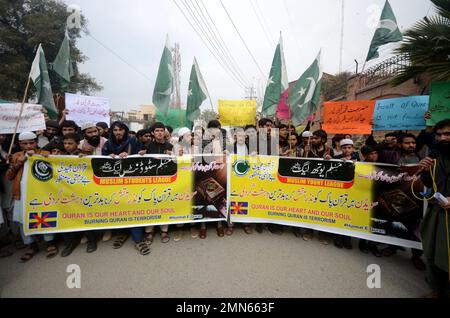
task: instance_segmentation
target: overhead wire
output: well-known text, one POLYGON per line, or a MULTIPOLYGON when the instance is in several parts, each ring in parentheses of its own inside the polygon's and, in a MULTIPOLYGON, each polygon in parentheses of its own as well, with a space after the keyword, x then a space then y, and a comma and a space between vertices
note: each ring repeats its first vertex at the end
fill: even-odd
POLYGON ((239 82, 245 86, 247 84, 243 80, 239 78, 239 77, 228 63, 225 58, 224 59, 223 53, 218 47, 216 43, 212 40, 205 27, 201 22, 199 17, 195 14, 194 10, 189 5, 188 1, 186 0, 180 0, 183 5, 184 5, 186 9, 197 25, 200 30, 201 34, 202 33, 217 55, 222 62, 239 82))
POLYGON ((211 18, 206 8, 201 0, 203 7, 209 18, 204 14, 203 10, 197 1, 198 0, 194 0, 195 3, 194 8, 201 18, 202 21, 211 35, 213 40, 218 45, 221 52, 231 68, 233 69, 236 74, 243 82, 248 83, 248 81, 245 76, 243 71, 238 65, 232 55, 228 47, 220 34, 220 32, 214 22, 211 18), (213 30, 213 25, 214 27, 215 30, 213 30))
POLYGON ((253 54, 249 48, 246 42, 242 36, 239 30, 233 20, 230 14, 223 3, 222 0, 219 0, 220 3, 222 7, 226 13, 228 17, 234 28, 239 36, 239 37, 247 50, 253 61, 257 67, 263 77, 265 76, 263 71, 262 70, 253 54))
POLYGON ((197 35, 216 61, 224 70, 229 77, 239 86, 243 88, 245 88, 245 84, 242 83, 233 76, 233 75, 228 69, 220 60, 212 50, 205 39, 203 37, 197 29, 191 22, 191 21, 187 16, 183 9, 181 7, 177 2, 176 0, 173 0, 173 2, 176 6, 180 12, 197 35))

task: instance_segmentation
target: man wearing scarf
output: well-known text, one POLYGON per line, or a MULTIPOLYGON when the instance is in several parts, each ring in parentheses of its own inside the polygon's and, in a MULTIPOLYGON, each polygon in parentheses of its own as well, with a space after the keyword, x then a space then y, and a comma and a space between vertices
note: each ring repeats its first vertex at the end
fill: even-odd
POLYGON ((135 137, 129 135, 129 129, 124 123, 120 121, 116 121, 111 124, 109 139, 105 143, 102 149, 102 155, 123 158, 129 155, 137 154, 141 150, 138 142, 135 137))
MULTIPOLYGON (((130 155, 138 154, 141 145, 134 136, 129 136, 129 129, 123 122, 117 121, 111 124, 110 133, 110 137, 108 141, 106 141, 102 149, 102 155, 122 159, 130 155)), ((130 229, 131 235, 137 249, 141 255, 146 255, 150 253, 150 250, 148 246, 144 241, 143 234, 143 227, 134 227, 130 229)), ((122 247, 128 238, 128 235, 126 229, 115 230, 117 235, 112 247, 117 249, 122 247)))
MULTIPOLYGON (((429 207, 424 217, 421 228, 423 251, 428 263, 428 281, 433 291, 431 297, 445 298, 449 297, 449 239, 448 235, 450 212, 450 203, 444 205, 436 201, 430 201, 429 207)), ((442 194, 450 202, 450 118, 437 123, 434 128, 437 144, 437 152, 430 155, 421 161, 420 165, 423 169, 421 178, 427 187, 433 188, 433 181, 431 177, 435 170, 434 178, 437 187, 436 191, 442 194), (436 162, 432 158, 436 158, 436 162)))
POLYGON ((87 155, 102 155, 102 151, 103 147, 107 140, 105 137, 101 137, 98 129, 95 124, 91 123, 87 123, 82 126, 82 131, 84 138, 80 143, 79 148, 81 152, 87 155))

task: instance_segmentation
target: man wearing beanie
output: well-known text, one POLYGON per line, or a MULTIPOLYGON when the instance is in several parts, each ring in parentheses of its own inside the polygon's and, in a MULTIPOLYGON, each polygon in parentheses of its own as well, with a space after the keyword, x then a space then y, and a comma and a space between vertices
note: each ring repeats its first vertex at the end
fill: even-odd
POLYGON ((107 139, 101 136, 98 129, 96 125, 92 123, 84 123, 81 128, 84 139, 79 143, 79 148, 83 154, 90 155, 102 155, 102 149, 107 139))

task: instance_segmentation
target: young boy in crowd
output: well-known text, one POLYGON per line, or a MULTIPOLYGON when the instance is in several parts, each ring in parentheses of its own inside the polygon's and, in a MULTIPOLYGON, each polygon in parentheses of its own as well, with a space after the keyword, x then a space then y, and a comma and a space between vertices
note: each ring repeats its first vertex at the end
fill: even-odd
MULTIPOLYGON (((73 156, 82 156, 81 150, 79 148, 80 140, 80 136, 75 133, 68 133, 63 136, 63 143, 65 152, 64 155, 73 156)), ((66 257, 70 255, 80 242, 82 232, 71 232, 67 233, 64 233, 63 236, 65 247, 61 254, 62 257, 66 257)), ((93 253, 97 248, 97 240, 95 231, 86 231, 84 233, 87 238, 88 242, 87 247, 87 253, 93 253)))
MULTIPOLYGON (((355 162, 359 160, 359 156, 354 150, 354 142, 350 139, 342 139, 339 143, 341 152, 343 153, 333 157, 334 159, 338 159, 346 161, 351 161, 355 162)), ((336 234, 334 237, 334 245, 338 248, 342 249, 344 247, 347 249, 352 249, 351 236, 339 235, 336 234)))
MULTIPOLYGON (((139 154, 143 155, 146 154, 163 154, 170 155, 172 154, 173 146, 172 144, 166 141, 166 127, 162 122, 157 122, 152 126, 151 130, 154 140, 149 143, 145 150, 140 151, 139 154)), ((161 242, 166 243, 170 241, 170 237, 168 233, 168 225, 160 225, 161 233, 161 242)), ((148 226, 144 229, 147 234, 146 240, 147 244, 151 244, 153 242, 154 234, 154 226, 148 226)))
MULTIPOLYGON (((361 154, 363 158, 363 162, 367 162, 374 163, 378 162, 378 154, 377 150, 375 146, 368 145, 361 147, 361 154)), ((379 257, 383 256, 379 250, 378 251, 377 245, 375 242, 369 241, 364 239, 360 239, 359 242, 359 248, 361 252, 366 253, 371 252, 374 256, 379 257)))

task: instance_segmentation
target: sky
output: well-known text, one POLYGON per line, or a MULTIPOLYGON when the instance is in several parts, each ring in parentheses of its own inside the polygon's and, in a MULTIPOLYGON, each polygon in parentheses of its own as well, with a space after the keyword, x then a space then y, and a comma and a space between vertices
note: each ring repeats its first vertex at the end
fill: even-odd
MULTIPOLYGON (((140 105, 152 103, 153 90, 161 56, 167 34, 172 43, 178 43, 180 47, 181 63, 180 81, 182 104, 186 103, 190 72, 194 56, 197 60, 212 100, 212 107, 217 110, 217 99, 242 99, 250 94, 247 88, 253 86, 257 95, 263 96, 275 49, 281 33, 283 38, 284 52, 289 82, 298 79, 321 50, 323 71, 332 74, 338 73, 340 62, 341 18, 342 0, 127 0, 63 0, 67 5, 76 4, 87 19, 91 36, 84 35, 76 44, 89 59, 79 67, 82 72, 89 73, 105 88, 96 95, 109 98, 113 112, 139 109, 140 105), (212 38, 223 39, 222 46, 230 51, 228 60, 233 60, 233 71, 240 74, 240 80, 233 78, 215 58, 181 12, 188 16, 190 23, 197 27, 196 20, 189 16, 190 12, 194 13, 199 22, 202 18, 209 21, 212 35, 204 25, 204 31, 212 38), (230 21, 229 14, 238 32, 230 21), (212 19, 208 20, 207 11, 212 19)), ((344 0, 344 32, 342 70, 355 71, 355 58, 359 61, 361 70, 385 0, 344 0)), ((433 14, 430 0, 389 0, 402 33, 424 16, 433 14)), ((396 44, 389 44, 380 49, 380 58, 366 64, 367 68, 390 56, 396 44)), ((211 103, 207 99, 200 109, 211 109, 211 103)), ((224 50, 219 46, 218 50, 223 54, 224 50)))

